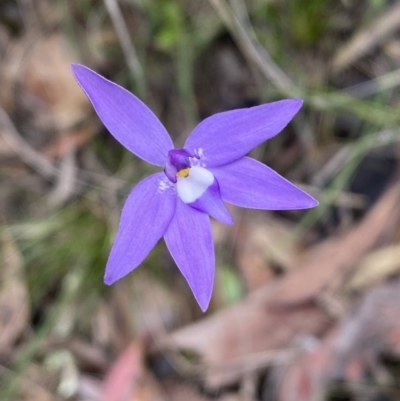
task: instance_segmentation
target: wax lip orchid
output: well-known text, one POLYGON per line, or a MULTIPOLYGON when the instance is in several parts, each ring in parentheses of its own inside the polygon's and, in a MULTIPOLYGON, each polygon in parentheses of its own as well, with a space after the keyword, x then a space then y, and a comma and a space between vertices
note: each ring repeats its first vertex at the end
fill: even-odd
POLYGON ((316 206, 318 202, 265 165, 245 155, 256 146, 279 133, 297 113, 302 104, 302 99, 288 99, 249 108, 218 113, 206 119, 196 126, 181 149, 175 149, 171 139, 164 127, 150 109, 131 93, 84 66, 73 63, 72 69, 76 79, 88 97, 99 117, 110 132, 120 143, 137 156, 151 164, 161 167, 163 171, 153 174, 139 182, 130 193, 123 208, 119 228, 107 263, 104 280, 106 284, 111 285, 139 266, 162 236, 173 258, 189 285, 203 312, 208 308, 213 288, 215 264, 214 247, 209 216, 227 224, 233 224, 233 219, 223 201, 242 207, 269 210, 305 209, 316 206))

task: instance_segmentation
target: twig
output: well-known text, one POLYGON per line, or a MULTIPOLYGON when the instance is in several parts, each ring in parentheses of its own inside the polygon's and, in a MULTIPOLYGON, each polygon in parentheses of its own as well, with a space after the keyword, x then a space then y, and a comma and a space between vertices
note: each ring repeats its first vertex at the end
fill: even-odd
POLYGON ((388 90, 393 89, 400 85, 400 69, 396 70, 381 76, 362 83, 347 87, 344 91, 346 94, 357 98, 363 98, 388 90))
POLYGON ((355 209, 364 209, 367 204, 367 197, 363 195, 346 191, 333 189, 333 190, 325 189, 327 190, 322 190, 318 187, 310 185, 306 185, 302 183, 295 183, 296 185, 305 190, 314 196, 318 199, 322 195, 326 194, 334 196, 334 198, 331 204, 336 206, 355 209))
MULTIPOLYGON (((33 148, 30 144, 26 142, 20 134, 4 109, 0 107, 0 135, 2 135, 5 141, 15 153, 19 156, 22 161, 35 170, 49 181, 53 182, 57 179, 62 180, 61 176, 67 168, 69 172, 69 180, 72 180, 72 173, 75 177, 73 182, 86 185, 92 185, 92 187, 106 188, 113 187, 120 188, 126 185, 126 181, 113 177, 82 169, 77 169, 71 165, 71 160, 64 159, 61 168, 56 167, 51 161, 33 148)), ((74 152, 74 148, 70 148, 69 153, 74 152)))
MULTIPOLYGON (((271 81, 273 85, 286 95, 290 97, 294 97, 294 86, 291 80, 280 68, 273 60, 269 54, 256 39, 256 36, 252 28, 245 4, 242 0, 231 0, 232 8, 227 4, 225 0, 209 0, 217 11, 238 44, 242 51, 258 68, 267 80, 271 81)), ((294 125, 296 132, 301 143, 306 150, 310 149, 313 144, 313 138, 312 131, 309 125, 301 115, 298 115, 294 125)))
POLYGON ((71 150, 64 154, 60 166, 60 170, 58 175, 56 184, 53 190, 50 194, 48 198, 48 202, 51 206, 56 207, 60 206, 66 201, 76 192, 75 190, 77 170, 76 167, 76 159, 75 152, 71 150))
POLYGON ((113 24, 121 45, 126 62, 135 80, 139 94, 145 96, 144 72, 141 66, 134 46, 131 39, 123 16, 118 4, 118 0, 104 0, 105 5, 113 24))
POLYGON ((373 23, 354 35, 352 39, 342 48, 338 52, 334 58, 332 64, 332 70, 333 74, 336 74, 343 70, 376 46, 397 29, 400 27, 400 2, 395 2, 395 4, 385 13, 376 20, 373 23))
POLYGON ((248 35, 242 23, 236 15, 231 10, 225 0, 209 0, 218 13, 237 42, 242 51, 256 64, 265 77, 267 77, 277 88, 286 93, 290 93, 290 89, 293 89, 293 84, 289 78, 274 62, 266 50, 253 38, 248 35))
POLYGON ((395 142, 399 141, 399 136, 400 132, 397 130, 383 130, 363 139, 368 143, 359 145, 360 143, 346 145, 336 152, 332 157, 315 175, 312 181, 313 185, 317 187, 324 187, 331 178, 336 176, 344 164, 361 151, 372 149, 389 145, 395 142))
POLYGON ((1 133, 6 142, 21 158, 24 162, 36 170, 42 175, 48 179, 52 179, 57 174, 58 170, 50 161, 39 153, 26 142, 21 136, 8 115, 3 108, 0 107, 0 127, 1 133))

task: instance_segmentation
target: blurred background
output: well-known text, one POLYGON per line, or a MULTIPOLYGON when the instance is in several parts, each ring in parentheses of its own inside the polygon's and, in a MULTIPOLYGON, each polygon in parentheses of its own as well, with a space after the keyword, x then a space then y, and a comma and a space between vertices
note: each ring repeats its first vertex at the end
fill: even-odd
POLYGON ((400 0, 0 0, 0 400, 171 401, 305 401, 309 400, 372 401, 400 400, 400 185, 399 181, 400 99, 400 0), (307 211, 268 212, 231 208, 236 224, 228 227, 213 221, 217 262, 216 281, 210 309, 203 315, 162 241, 138 269, 110 288, 103 284, 102 277, 125 197, 138 180, 154 171, 122 147, 102 125, 70 72, 70 63, 81 62, 137 94, 158 115, 179 147, 198 121, 217 112, 292 97, 303 97, 305 106, 282 133, 251 153, 318 199, 320 207, 307 211))

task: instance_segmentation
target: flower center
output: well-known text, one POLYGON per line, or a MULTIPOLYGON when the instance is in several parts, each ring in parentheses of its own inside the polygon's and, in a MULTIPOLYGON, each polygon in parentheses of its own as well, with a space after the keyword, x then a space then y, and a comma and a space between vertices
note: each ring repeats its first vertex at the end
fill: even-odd
POLYGON ((178 177, 185 177, 185 178, 189 175, 190 169, 191 168, 187 168, 183 169, 177 172, 176 175, 178 177))
POLYGON ((195 158, 199 159, 199 156, 190 151, 186 149, 173 149, 168 152, 167 162, 165 166, 164 171, 167 177, 171 182, 176 183, 177 181, 177 177, 181 177, 185 178, 189 176, 190 170, 192 166, 190 158, 195 158))

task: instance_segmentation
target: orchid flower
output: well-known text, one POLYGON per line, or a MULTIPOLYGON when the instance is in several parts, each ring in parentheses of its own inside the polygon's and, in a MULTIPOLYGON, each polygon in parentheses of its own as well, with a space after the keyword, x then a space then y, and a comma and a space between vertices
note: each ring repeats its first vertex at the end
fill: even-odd
POLYGON ((76 79, 88 97, 99 117, 112 135, 131 152, 147 162, 163 169, 139 182, 130 193, 123 208, 119 228, 107 263, 104 280, 107 285, 111 285, 139 266, 162 236, 174 260, 190 287, 203 312, 207 309, 211 298, 214 279, 215 259, 210 216, 226 224, 233 224, 233 218, 223 201, 245 208, 272 210, 304 209, 316 206, 319 202, 265 165, 247 156, 248 152, 261 143, 277 134, 291 121, 302 105, 302 99, 288 99, 249 108, 229 111, 216 114, 199 123, 189 136, 183 148, 176 149, 167 131, 150 109, 131 93, 84 66, 73 63, 72 69, 76 79))

